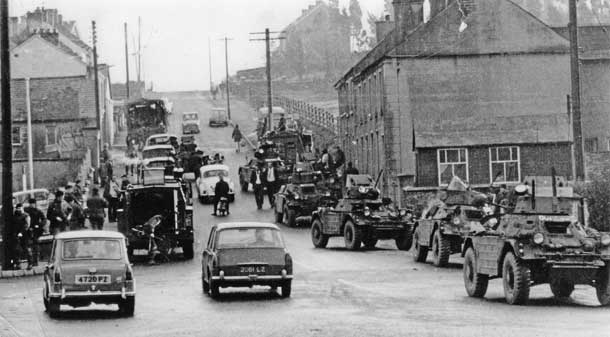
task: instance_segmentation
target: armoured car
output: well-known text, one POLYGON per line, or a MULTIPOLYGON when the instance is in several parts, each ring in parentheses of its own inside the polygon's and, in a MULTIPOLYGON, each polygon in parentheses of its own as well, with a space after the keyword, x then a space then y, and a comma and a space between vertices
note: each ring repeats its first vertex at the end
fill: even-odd
POLYGON ((559 298, 568 298, 577 284, 591 285, 596 288, 599 301, 604 307, 610 305, 610 234, 601 233, 584 225, 584 200, 571 192, 570 188, 554 187, 551 194, 537 194, 535 182, 529 188, 524 185, 516 187, 509 202, 508 212, 487 218, 487 231, 466 238, 463 251, 464 260, 463 276, 467 293, 472 297, 483 297, 487 290, 489 279, 502 278, 506 301, 510 304, 524 304, 528 302, 531 286, 549 283, 552 293, 559 298))
POLYGON ((347 179, 346 197, 339 200, 334 206, 326 207, 321 207, 312 214, 312 221, 311 236, 313 245, 317 248, 325 248, 330 237, 343 236, 346 248, 350 250, 359 250, 362 244, 369 249, 373 249, 379 240, 394 239, 399 250, 409 250, 412 243, 411 232, 413 225, 411 212, 405 209, 398 209, 389 198, 380 198, 380 193, 374 186, 373 179, 367 175, 349 175, 347 179))
POLYGON ((320 203, 322 197, 330 197, 330 192, 322 187, 323 178, 320 172, 312 171, 302 171, 298 169, 292 175, 290 183, 283 185, 275 196, 275 202, 274 207, 275 219, 277 223, 283 223, 291 228, 296 225, 298 219, 306 219, 310 223, 312 214, 317 208, 320 203))

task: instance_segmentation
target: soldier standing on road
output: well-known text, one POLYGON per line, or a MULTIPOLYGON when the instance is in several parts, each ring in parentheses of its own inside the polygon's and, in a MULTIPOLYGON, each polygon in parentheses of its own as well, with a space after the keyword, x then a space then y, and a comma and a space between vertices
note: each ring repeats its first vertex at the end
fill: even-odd
POLYGON ((69 227, 71 231, 83 229, 85 224, 85 217, 83 209, 78 203, 72 195, 69 195, 65 197, 66 202, 70 205, 72 211, 68 217, 69 227))
POLYGON ((103 150, 101 156, 102 162, 108 162, 111 158, 111 156, 109 150, 109 144, 107 143, 105 143, 103 147, 103 150))
POLYGON ((44 231, 44 227, 46 222, 46 218, 44 213, 37 207, 37 203, 36 199, 32 198, 28 201, 29 206, 23 210, 28 214, 30 218, 30 228, 32 239, 32 254, 33 266, 37 266, 39 257, 39 249, 38 240, 42 235, 44 231))
POLYGON ((93 230, 102 230, 105 218, 105 210, 108 206, 107 201, 100 196, 98 187, 94 187, 92 190, 92 196, 87 201, 88 216, 93 230))
POLYGON ((24 212, 22 204, 16 204, 12 222, 12 230, 10 231, 12 234, 12 243, 14 255, 13 265, 15 269, 18 269, 21 259, 25 256, 28 262, 28 271, 32 268, 33 261, 31 251, 31 241, 30 222, 30 218, 28 214, 24 212))
POLYGON ((236 124, 233 131, 232 136, 233 139, 236 144, 236 152, 239 153, 240 151, 240 143, 242 139, 242 134, 239 128, 239 126, 240 125, 236 124))
POLYGON ((277 170, 274 163, 269 163, 264 173, 264 180, 267 190, 268 199, 270 204, 271 208, 273 208, 275 196, 277 189, 277 170))
POLYGON ((252 173, 250 178, 250 182, 253 186, 254 193, 257 206, 258 210, 261 210, 263 206, 264 192, 263 177, 263 173, 261 169, 261 165, 259 165, 252 173))
POLYGON ((47 218, 50 222, 50 232, 54 235, 58 233, 66 230, 68 212, 67 211, 67 207, 64 206, 64 193, 61 191, 57 191, 55 194, 55 198, 49 207, 47 213, 47 218))
POLYGON ((109 178, 109 182, 106 187, 106 191, 105 196, 109 204, 108 209, 108 216, 110 222, 116 222, 117 216, 117 211, 119 204, 119 198, 121 193, 121 189, 113 176, 109 178))

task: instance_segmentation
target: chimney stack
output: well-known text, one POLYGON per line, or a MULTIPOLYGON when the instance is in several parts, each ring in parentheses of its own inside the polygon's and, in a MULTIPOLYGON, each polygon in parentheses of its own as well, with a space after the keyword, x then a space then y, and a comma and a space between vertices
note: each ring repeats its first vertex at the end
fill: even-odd
POLYGON ((376 28, 376 35, 377 43, 381 42, 391 31, 394 27, 394 22, 391 21, 390 16, 391 15, 385 15, 385 21, 379 21, 375 22, 376 28))
POLYGON ((393 2, 395 17, 395 24, 399 39, 403 39, 407 34, 423 22, 423 4, 424 0, 394 0, 393 2))

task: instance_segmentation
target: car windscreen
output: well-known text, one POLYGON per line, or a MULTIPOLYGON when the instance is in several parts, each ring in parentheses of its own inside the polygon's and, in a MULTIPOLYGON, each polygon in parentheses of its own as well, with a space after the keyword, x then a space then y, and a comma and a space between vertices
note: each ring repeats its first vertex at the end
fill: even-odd
POLYGON ((149 142, 150 144, 148 145, 166 145, 170 144, 170 138, 168 137, 158 137, 156 138, 151 138, 149 142))
POLYGON ((280 233, 278 230, 270 228, 237 228, 235 229, 229 229, 221 230, 219 233, 216 245, 216 249, 233 249, 256 248, 283 248, 284 244, 280 233))
POLYGON ((204 178, 216 177, 222 174, 224 178, 225 177, 228 177, 229 174, 228 171, 224 170, 210 170, 204 172, 203 175, 204 178))
POLYGON ((66 260, 92 259, 113 260, 121 259, 121 244, 119 240, 113 239, 74 239, 72 240, 67 240, 63 242, 63 259, 66 260))
POLYGON ((196 114, 186 114, 184 115, 183 116, 183 120, 185 121, 198 120, 198 115, 196 114))

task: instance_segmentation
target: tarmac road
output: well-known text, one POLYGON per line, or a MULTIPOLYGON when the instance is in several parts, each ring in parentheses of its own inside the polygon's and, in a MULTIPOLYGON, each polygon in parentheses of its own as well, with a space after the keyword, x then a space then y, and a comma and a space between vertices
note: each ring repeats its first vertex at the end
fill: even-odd
MULTIPOLYGON (((74 310, 67 309, 61 319, 50 319, 43 309, 40 277, 0 280, 0 336, 85 336, 90 337, 131 336, 362 336, 610 336, 610 309, 598 307, 594 289, 590 287, 578 287, 569 301, 554 300, 547 284, 532 288, 530 305, 524 307, 507 305, 504 301, 501 280, 491 281, 486 299, 472 299, 467 296, 463 285, 460 258, 453 256, 449 269, 438 269, 429 264, 417 264, 412 261, 411 253, 398 251, 392 241, 381 242, 375 251, 345 252, 342 239, 331 239, 328 249, 313 249, 307 228, 282 228, 295 264, 295 275, 292 298, 284 299, 264 288, 220 290, 224 295, 217 301, 205 296, 201 291, 200 272, 201 251, 212 223, 232 221, 272 221, 273 213, 266 202, 264 211, 257 211, 253 197, 250 193, 240 194, 239 190, 229 218, 211 217, 211 205, 195 205, 196 258, 191 261, 178 261, 150 267, 136 264, 137 296, 136 313, 133 318, 121 318, 113 305, 74 310)), ((201 112, 202 132, 198 137, 199 146, 207 151, 222 151, 232 170, 232 179, 237 182, 237 167, 245 162, 245 154, 236 154, 231 139, 231 128, 207 128, 207 116, 212 103, 202 94, 182 93, 167 95, 174 103, 171 127, 175 133, 180 134, 180 111, 197 111, 201 112)), ((233 119, 248 133, 254 125, 252 110, 242 103, 233 102, 233 119)))

